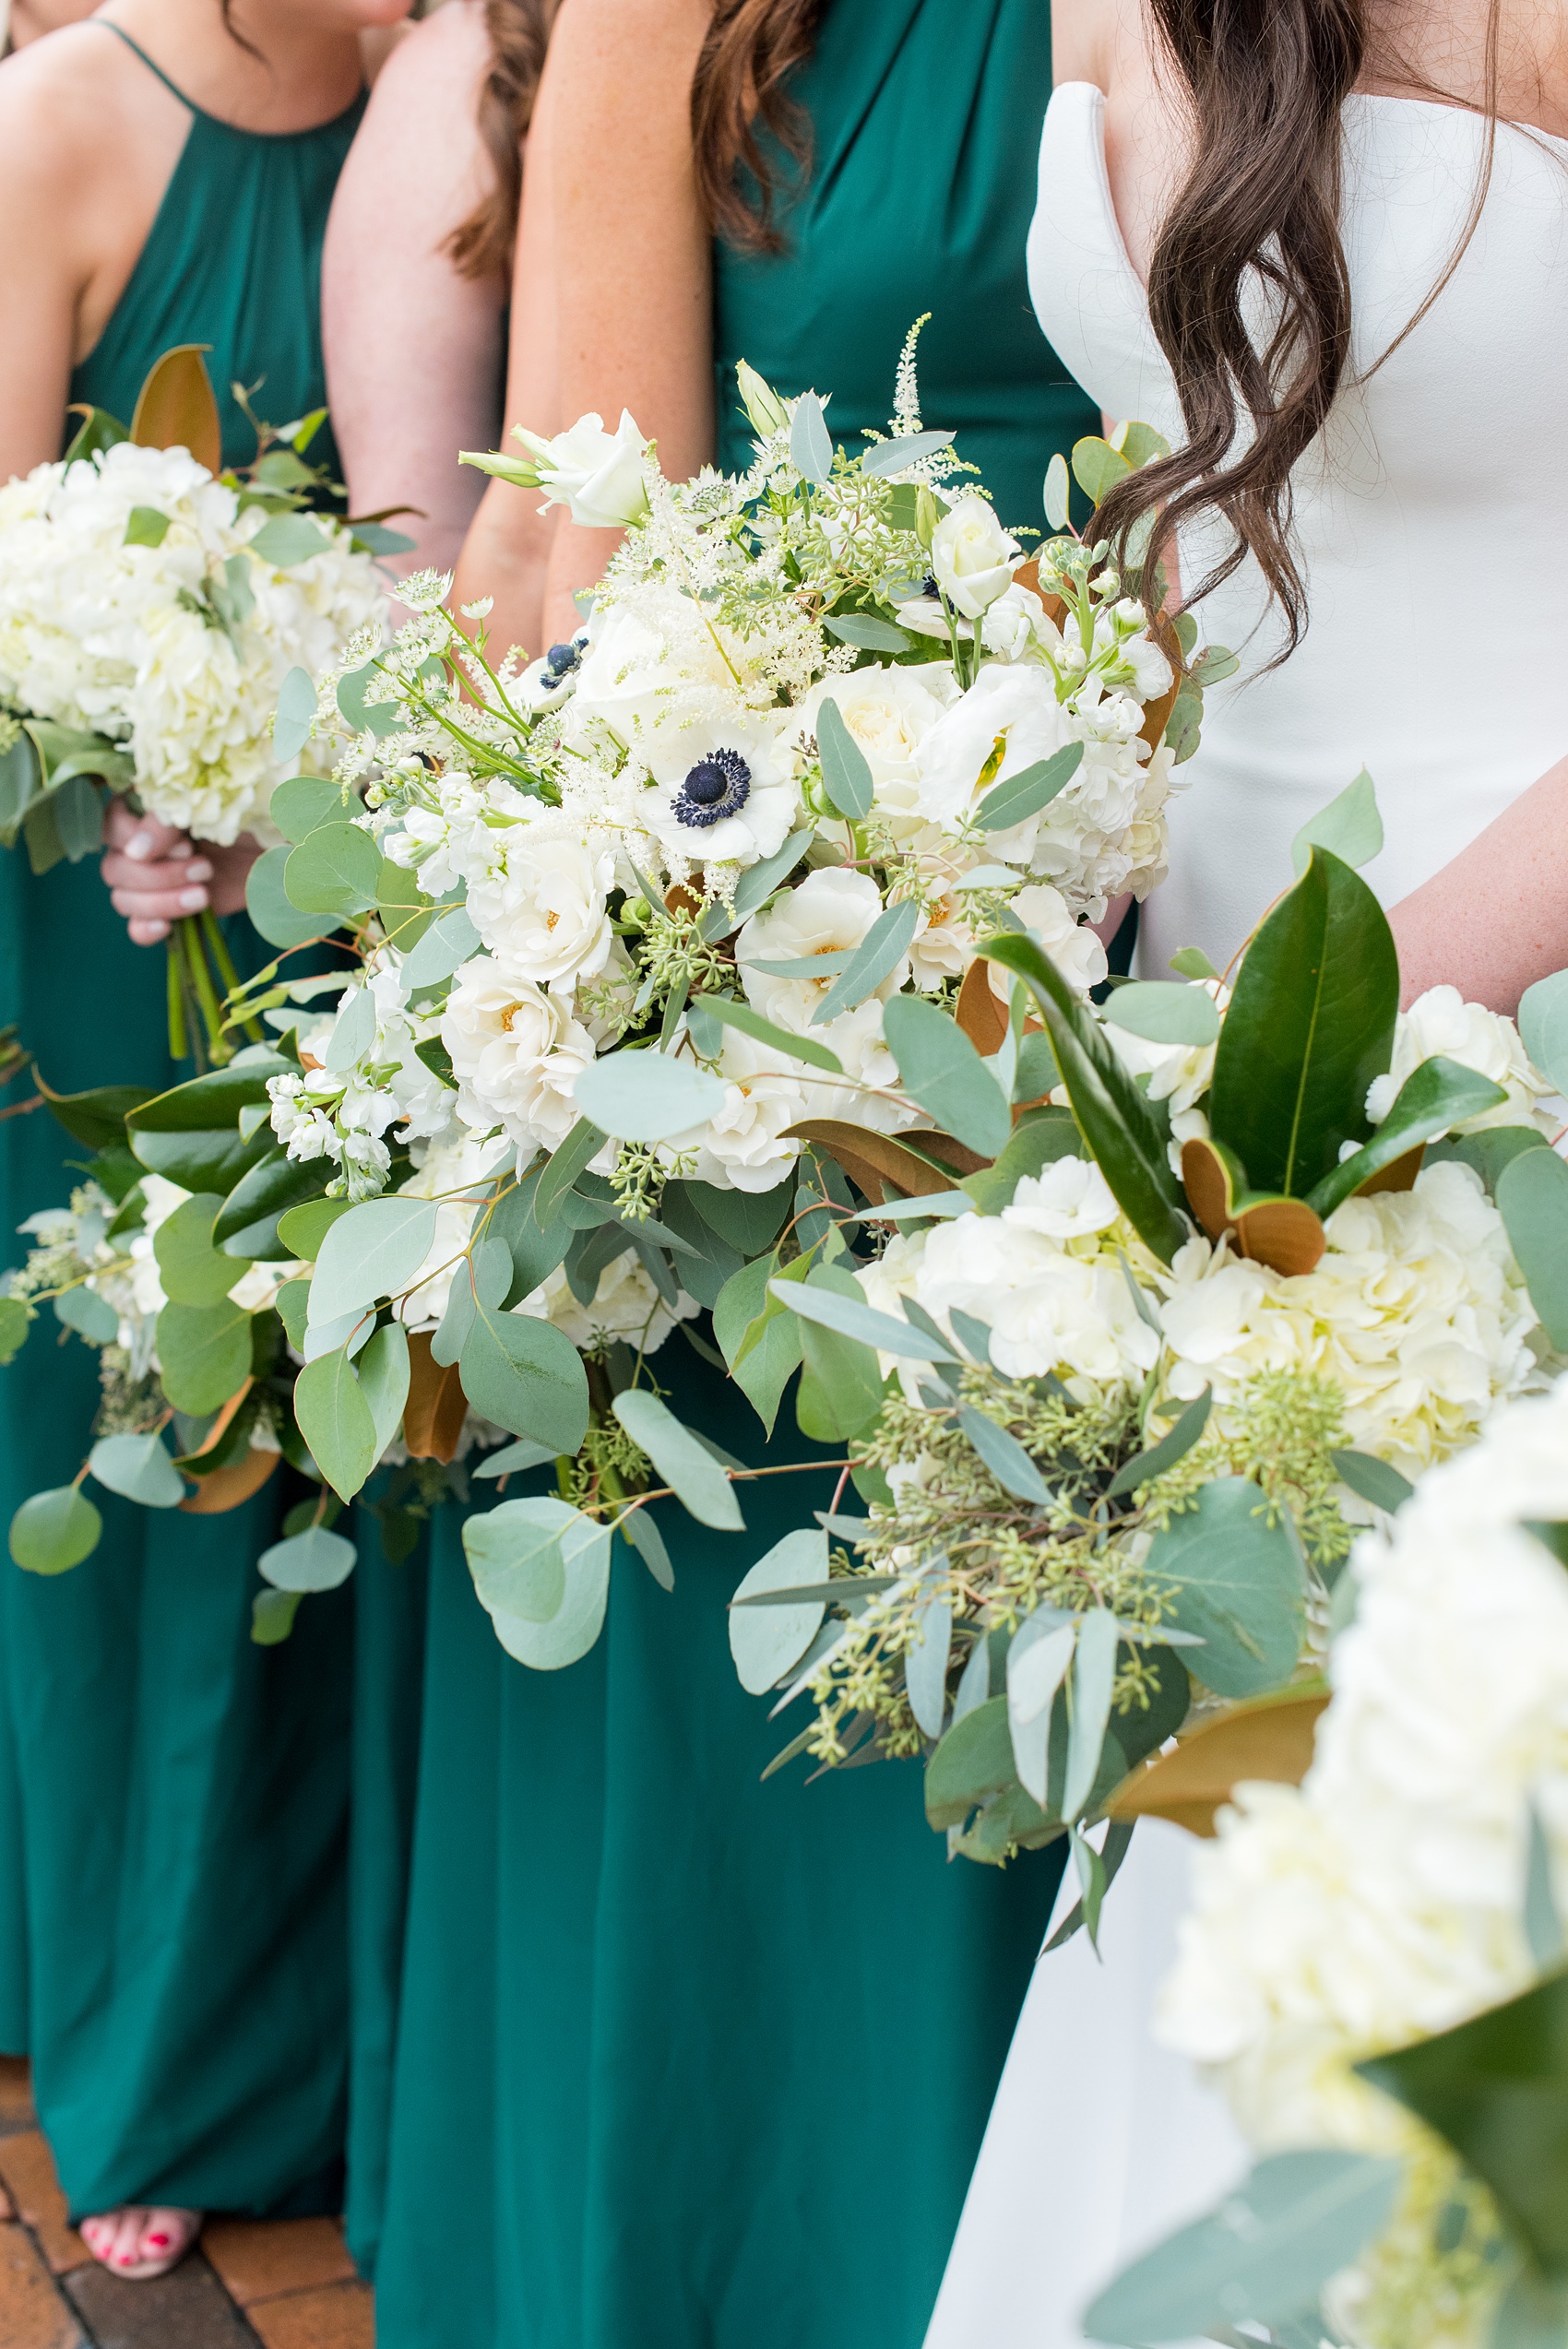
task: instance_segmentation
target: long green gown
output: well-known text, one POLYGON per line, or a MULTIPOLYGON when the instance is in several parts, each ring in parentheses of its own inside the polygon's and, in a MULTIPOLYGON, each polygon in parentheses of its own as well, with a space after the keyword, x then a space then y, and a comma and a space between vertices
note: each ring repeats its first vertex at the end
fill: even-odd
MULTIPOLYGON (((248 1638, 256 1556, 276 1536, 284 1481, 278 1475, 255 1501, 222 1517, 151 1513, 98 1493, 105 1533, 92 1560, 50 1581, 0 1561, 0 2046, 31 2055, 37 2105, 77 2214, 138 2199, 208 2207, 335 2209, 340 2177, 347 2068, 346 1898, 353 1609, 349 1591, 306 1605, 288 1644, 261 1649, 248 1638)), ((317 317, 321 241, 333 186, 363 105, 318 128, 280 137, 240 132, 194 108, 184 150, 123 299, 71 392, 128 421, 140 381, 167 347, 207 342, 229 462, 254 456, 254 438, 227 390, 233 379, 255 386, 258 411, 280 423, 323 402, 317 317)), ((14 1022, 54 1089, 128 1080, 160 1089, 188 1074, 166 1055, 163 952, 133 946, 91 860, 35 878, 20 850, 0 858, 0 1017, 14 1022)), ((31 1491, 75 1476, 97 1396, 96 1356, 55 1329, 46 1311, 19 1359, 0 1374, 0 1519, 31 1491)), ((8 1238, 27 1214, 67 1200, 82 1154, 43 1111, 0 1127, 0 1217, 12 1263, 28 1243, 8 1238)))
MULTIPOLYGON (((502 1654, 472 1594, 453 1512, 434 1529, 422 1755, 386 2217, 376 2276, 380 2349, 791 2349, 839 2339, 863 2349, 918 2349, 1061 1864, 1039 1854, 1002 1873, 947 1859, 923 1820, 915 1768, 888 1765, 803 1784, 801 1764, 761 1784, 762 1767, 790 1732, 738 1687, 726 1640, 725 1601, 750 1560, 832 1496, 826 1475, 750 1488, 747 1539, 711 1534, 659 1503, 677 1580, 669 1596, 632 1560, 616 1563, 606 1634, 590 1656, 558 1676, 531 1674, 502 1654)), ((725 462, 740 458, 731 369, 742 354, 784 390, 832 390, 835 431, 886 421, 901 339, 921 311, 933 313, 922 348, 925 408, 983 468, 1007 519, 1039 523, 1045 465, 1096 419, 1039 338, 1024 284, 1024 243, 1050 71, 1047 0, 836 0, 800 90, 815 125, 815 165, 781 260, 718 259, 716 316, 725 462)), ((765 1447, 750 1406, 673 1335, 657 1359, 681 1416, 755 1463, 765 1447)), ((783 1427, 770 1459, 806 1454, 783 1427)))

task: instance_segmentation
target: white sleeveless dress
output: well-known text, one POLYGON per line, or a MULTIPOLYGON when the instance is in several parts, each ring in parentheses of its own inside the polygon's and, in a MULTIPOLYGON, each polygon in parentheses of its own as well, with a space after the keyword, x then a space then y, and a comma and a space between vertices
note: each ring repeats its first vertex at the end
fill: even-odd
MULTIPOLYGON (((1343 232, 1351 278, 1357 377, 1292 483, 1312 620, 1302 646, 1281 669, 1259 674, 1279 640, 1251 564, 1200 606, 1204 634, 1242 654, 1241 676, 1208 695, 1203 742, 1173 813, 1170 877, 1143 908, 1139 957, 1146 977, 1164 977, 1172 952, 1196 943, 1221 967, 1290 874, 1289 844, 1302 823, 1367 766, 1376 785, 1386 845, 1364 875, 1390 906, 1442 869, 1568 749, 1568 141, 1503 125, 1481 221, 1449 283, 1384 366, 1368 372, 1431 293, 1460 242, 1484 159, 1484 125, 1460 110, 1400 99, 1356 96, 1346 104, 1343 232)), ((1100 1964, 1082 1935, 1037 1966, 927 2339, 927 2349, 1077 2349, 1081 2309, 1123 2260, 1214 2202, 1248 2165, 1222 2105, 1150 2035, 1153 1999, 1172 1959, 1192 1844, 1175 1828, 1144 1822, 1106 1904, 1100 1964)), ((1043 331, 1111 419, 1139 418, 1181 441, 1181 409, 1111 202, 1100 91, 1071 83, 1055 91, 1045 123, 1028 278, 1043 331)), ((1184 582, 1200 576, 1216 546, 1192 539, 1180 550, 1184 582)))

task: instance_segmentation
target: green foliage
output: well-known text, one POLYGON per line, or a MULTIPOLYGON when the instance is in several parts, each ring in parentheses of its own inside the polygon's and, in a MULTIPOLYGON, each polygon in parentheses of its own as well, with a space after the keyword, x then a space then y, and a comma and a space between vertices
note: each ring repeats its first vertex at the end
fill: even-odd
POLYGON ((594 1645, 602 1625, 608 1592, 612 1530, 552 1498, 541 1496, 506 1502, 464 1521, 463 1540, 478 1595, 491 1615, 498 1639, 508 1653, 535 1669, 559 1669, 576 1661, 594 1645), (553 1568, 560 1570, 559 1599, 548 1615, 526 1613, 516 1602, 522 1597, 537 1608, 554 1584, 553 1568))
POLYGON ((754 1407, 766 1433, 771 1436, 784 1390, 802 1359, 802 1323, 772 1292, 772 1280, 802 1280, 808 1266, 802 1258, 782 1268, 776 1254, 746 1263, 725 1283, 713 1311, 715 1334, 733 1378, 754 1407))
POLYGON ((1393 1466, 1373 1455, 1351 1449, 1335 1449, 1330 1455, 1338 1476, 1351 1491, 1379 1509, 1393 1514, 1412 1497, 1415 1488, 1393 1466))
POLYGON ((282 513, 272 516, 248 542, 250 552, 258 558, 279 568, 291 568, 327 551, 331 542, 317 524, 302 513, 282 513))
POLYGON ((1422 1144, 1448 1132, 1452 1127, 1500 1106, 1507 1097, 1504 1090, 1467 1067, 1438 1056, 1420 1063, 1402 1086, 1388 1113, 1365 1146, 1322 1179, 1310 1192, 1308 1204, 1324 1219, 1374 1175, 1422 1144))
POLYGON ((282 1147, 268 1150, 237 1182, 219 1210, 212 1229, 213 1242, 233 1267, 235 1279, 244 1268, 244 1261, 284 1261, 292 1253, 279 1235, 282 1217, 299 1206, 325 1204, 319 1199, 325 1174, 331 1169, 319 1162, 292 1161, 282 1147))
POLYGON ((991 787, 973 815, 976 829, 987 833, 1009 830, 1041 811, 1072 781, 1083 761, 1084 744, 1073 741, 1042 761, 1034 763, 991 787))
POLYGON ((1506 1165, 1497 1183, 1496 1202, 1504 1222, 1511 1248, 1528 1287, 1531 1302, 1554 1349, 1568 1352, 1568 1169, 1551 1149, 1524 1150, 1506 1165))
POLYGON ((267 849, 252 867, 246 880, 246 910, 253 924, 266 942, 281 949, 292 948, 315 938, 331 926, 329 919, 298 909, 287 893, 285 875, 291 851, 287 846, 267 849))
POLYGON ((727 1090, 721 1079, 687 1060, 680 1060, 657 1050, 624 1050, 590 1062, 576 1079, 575 1097, 582 1111, 601 1131, 633 1142, 658 1143, 704 1124, 722 1109, 727 1090))
POLYGON ((825 1025, 843 1010, 852 1008, 874 992, 903 960, 919 921, 920 905, 912 898, 904 898, 883 908, 813 1014, 812 1026, 825 1025))
MULTIPOLYGON (((843 1442, 861 1432, 876 1416, 881 1405, 884 1383, 875 1350, 852 1336, 808 1317, 801 1329, 802 1375, 797 1400, 797 1420, 802 1433, 816 1441, 843 1442)), ((803 1285, 790 1285, 784 1293, 791 1299, 820 1299, 826 1292, 848 1303, 851 1311, 865 1311, 858 1281, 843 1268, 818 1263, 803 1285)))
POLYGON ((0 1364, 10 1363, 25 1342, 30 1323, 30 1318, 27 1305, 22 1298, 0 1293, 0 1364))
POLYGON ((345 1501, 359 1492, 377 1464, 382 1448, 371 1400, 362 1388, 345 1346, 340 1346, 306 1363, 295 1382, 293 1406, 299 1430, 327 1481, 345 1501))
POLYGON ((263 1646, 280 1644, 291 1635, 300 1601, 300 1593, 269 1588, 256 1593, 253 1598, 251 1639, 254 1643, 263 1646))
POLYGON ((381 860, 380 852, 369 834, 347 820, 321 824, 290 852, 282 872, 288 902, 301 913, 339 921, 363 912, 374 905, 381 860))
POLYGON ((462 1386, 473 1408, 513 1434, 546 1445, 557 1454, 574 1455, 582 1444, 589 1418, 588 1387, 582 1358, 571 1342, 550 1323, 535 1317, 505 1312, 481 1300, 477 1304, 458 1358, 462 1386))
POLYGON ((1265 2158, 1214 2213, 1181 2230, 1126 2268, 1094 2302, 1081 2321, 1092 2341, 1136 2345, 1207 2335, 1234 2338, 1234 2328, 1244 2319, 1265 2325, 1290 2319, 1314 2304, 1321 2287, 1378 2232, 1392 2213, 1404 2166, 1397 2161, 1331 2151, 1301 2151, 1265 2158))
POLYGON ((1295 836, 1291 849, 1293 870, 1300 876, 1305 870, 1313 847, 1326 850, 1353 869, 1371 861, 1384 848, 1384 829, 1371 775, 1363 768, 1352 783, 1307 822, 1295 836))
POLYGON ((247 1263, 218 1250, 213 1245, 213 1225, 222 1201, 211 1193, 198 1193, 184 1201, 158 1228, 152 1244, 165 1297, 172 1303, 195 1306, 220 1305, 248 1267, 247 1263))
POLYGON ((1012 1202, 1020 1180, 1038 1177, 1046 1166, 1063 1157, 1082 1155, 1082 1140, 1070 1110, 1049 1109, 1029 1113, 1014 1126, 1009 1139, 990 1168, 961 1179, 960 1187, 984 1214, 995 1215, 1012 1202))
POLYGON ((1215 1002, 1203 987, 1159 981, 1139 981, 1116 989, 1104 1014, 1107 1020, 1134 1035, 1155 1042, 1201 1048, 1218 1042, 1221 1021, 1215 1002))
POLYGON ((691 1008, 695 1012, 700 1005, 701 1011, 726 1026, 735 1028, 788 1057, 836 1074, 842 1074, 842 1063, 827 1046, 778 1026, 738 998, 709 994, 699 997, 691 1008))
POLYGON ((1134 469, 1129 459, 1100 436, 1086 436, 1075 443, 1072 454, 1072 471, 1079 485, 1097 507, 1111 489, 1134 469))
POLYGON ((735 1603, 761 1593, 793 1589, 828 1579, 827 1536, 820 1528, 800 1528, 785 1536, 751 1568, 737 1585, 729 1618, 730 1645, 742 1687, 754 1695, 765 1693, 797 1667, 817 1636, 826 1610, 823 1599, 765 1607, 742 1607, 735 1603))
POLYGON ((89 1461, 89 1473, 108 1489, 144 1506, 161 1509, 178 1506, 184 1497, 184 1484, 158 1433, 117 1433, 101 1437, 93 1447, 89 1461))
POLYGON ((438 1216, 437 1203, 402 1196, 386 1196, 362 1203, 331 1224, 321 1238, 311 1290, 311 1323, 323 1327, 349 1312, 367 1309, 377 1298, 397 1296, 421 1269, 434 1240, 438 1216))
POLYGON ((139 505, 130 508, 123 540, 124 545, 139 545, 155 548, 162 544, 170 527, 170 516, 157 508, 139 505))
POLYGON ((1214 1139, 1236 1152, 1253 1191, 1304 1198, 1336 1168, 1344 1142, 1366 1139, 1365 1099, 1372 1080, 1389 1068, 1398 999, 1398 967, 1392 933, 1377 899, 1348 866, 1327 851, 1313 848, 1306 871, 1259 928, 1243 956, 1217 1051, 1209 1105, 1214 1139))
POLYGON ((164 1394, 176 1410, 194 1417, 217 1411, 236 1393, 252 1370, 252 1321, 246 1310, 226 1299, 206 1306, 167 1303, 157 1317, 157 1343, 164 1394))
POLYGON ((1300 1654, 1305 1594, 1300 1556, 1291 1529, 1251 1479, 1227 1477, 1200 1488, 1194 1507, 1172 1516, 1151 1548, 1145 1568, 1149 1582, 1168 1596, 1166 1620, 1206 1642, 1193 1653, 1193 1669, 1218 1696, 1242 1697, 1277 1686, 1291 1675, 1300 1654))
POLYGON ((1517 1022, 1522 1041, 1534 1065, 1550 1079, 1560 1094, 1568 1091, 1568 970, 1561 970, 1529 987, 1520 1001, 1517 1022))
POLYGON ((884 1026, 887 1042, 898 1065, 902 1088, 946 1131, 955 1134, 981 1155, 993 1157, 1006 1146, 1013 1132, 1008 1098, 966 1034, 949 1014, 918 995, 894 996, 885 1008, 884 1026))
POLYGON ((732 1485, 699 1441, 675 1418, 661 1400, 645 1388, 624 1390, 612 1405, 616 1418, 691 1514, 702 1524, 726 1530, 744 1530, 744 1521, 732 1485))
POLYGON ((119 1318, 113 1306, 98 1293, 83 1286, 77 1286, 66 1289, 53 1300, 55 1316, 62 1325, 75 1331, 89 1343, 97 1346, 113 1344, 118 1335, 119 1318))
POLYGON ((101 1533, 101 1515, 74 1484, 35 1494, 22 1503, 14 1515, 9 1529, 9 1551, 15 1562, 25 1571, 45 1575, 61 1574, 82 1561, 96 1548, 101 1533))
MULTIPOLYGON (((315 1523, 268 1548, 257 1561, 263 1577, 279 1592, 298 1595, 328 1590, 339 1586, 355 1568, 356 1551, 351 1542, 315 1523)), ((281 1610, 270 1610, 267 1618, 270 1627, 281 1620, 281 1610)), ((259 1600, 252 1615, 259 1620, 259 1600)), ((279 1630, 274 1636, 287 1635, 279 1630)), ((291 1610, 287 1620, 291 1625, 291 1610)))

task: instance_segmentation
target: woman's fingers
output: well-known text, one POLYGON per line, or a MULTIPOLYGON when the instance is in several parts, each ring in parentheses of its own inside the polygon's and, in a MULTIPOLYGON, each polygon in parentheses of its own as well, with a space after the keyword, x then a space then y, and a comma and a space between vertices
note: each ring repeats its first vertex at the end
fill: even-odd
POLYGON ((196 853, 186 834, 148 815, 136 816, 118 797, 112 801, 105 821, 105 837, 111 850, 123 852, 138 865, 185 859, 196 853))

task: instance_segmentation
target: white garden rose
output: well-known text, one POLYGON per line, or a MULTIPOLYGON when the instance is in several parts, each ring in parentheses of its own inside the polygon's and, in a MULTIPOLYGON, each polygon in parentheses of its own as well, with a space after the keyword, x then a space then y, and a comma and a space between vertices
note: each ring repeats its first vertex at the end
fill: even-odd
POLYGON ((515 425, 513 435, 533 453, 538 486, 545 492, 540 511, 554 504, 566 504, 574 522, 589 528, 628 528, 649 510, 644 468, 646 441, 628 411, 624 409, 617 432, 608 433, 599 412, 587 413, 566 431, 548 438, 515 425))
MULTIPOLYGON (((775 975, 757 968, 760 962, 808 962, 818 956, 838 955, 860 946, 884 909, 880 891, 872 876, 835 866, 809 872, 800 885, 746 921, 736 941, 736 959, 748 998, 764 1015, 796 1033, 807 1034, 814 1015, 838 974, 832 969, 820 979, 775 975)), ((899 963, 882 981, 876 992, 883 1001, 898 989, 907 974, 907 963, 899 963)))
POLYGON ((786 1129, 812 1112, 807 1072, 738 1030, 727 1027, 717 1071, 728 1086, 724 1107, 702 1130, 696 1144, 695 1177, 717 1186, 757 1193, 771 1191, 786 1179, 801 1152, 802 1143, 782 1139, 786 1129))
POLYGON ((933 530, 930 552, 932 570, 944 596, 957 612, 968 620, 977 620, 1012 585, 1014 569, 1022 559, 1022 547, 1000 526, 990 502, 970 491, 957 497, 933 530))
POLYGON ((1404 1083, 1424 1061, 1439 1055, 1473 1070, 1505 1089, 1507 1100, 1455 1130, 1469 1133, 1496 1125, 1533 1123, 1549 1133, 1556 1130, 1538 1105, 1556 1089, 1530 1062, 1515 1022, 1480 1005, 1466 1002, 1456 987, 1443 985, 1430 989, 1397 1017, 1391 1068, 1373 1081, 1367 1097, 1366 1112, 1370 1123, 1382 1123, 1404 1083))
POLYGON ((914 807, 915 758, 921 745, 956 691, 947 664, 932 663, 916 669, 877 665, 822 680, 805 694, 790 730, 791 739, 805 743, 815 737, 822 703, 832 699, 871 771, 874 806, 899 837, 922 820, 914 807))
POLYGON ((529 824, 489 833, 499 852, 490 875, 469 882, 466 908, 496 965, 508 975, 565 995, 603 970, 615 940, 606 902, 617 870, 613 848, 551 835, 545 825, 529 824))
POLYGON ((572 1095, 576 1079, 594 1058, 594 1040, 560 999, 536 987, 508 979, 493 958, 481 955, 466 966, 447 1002, 440 1030, 458 1088, 457 1110, 463 1121, 481 1135, 499 1126, 521 1149, 554 1151, 571 1130, 579 1115, 572 1095))

